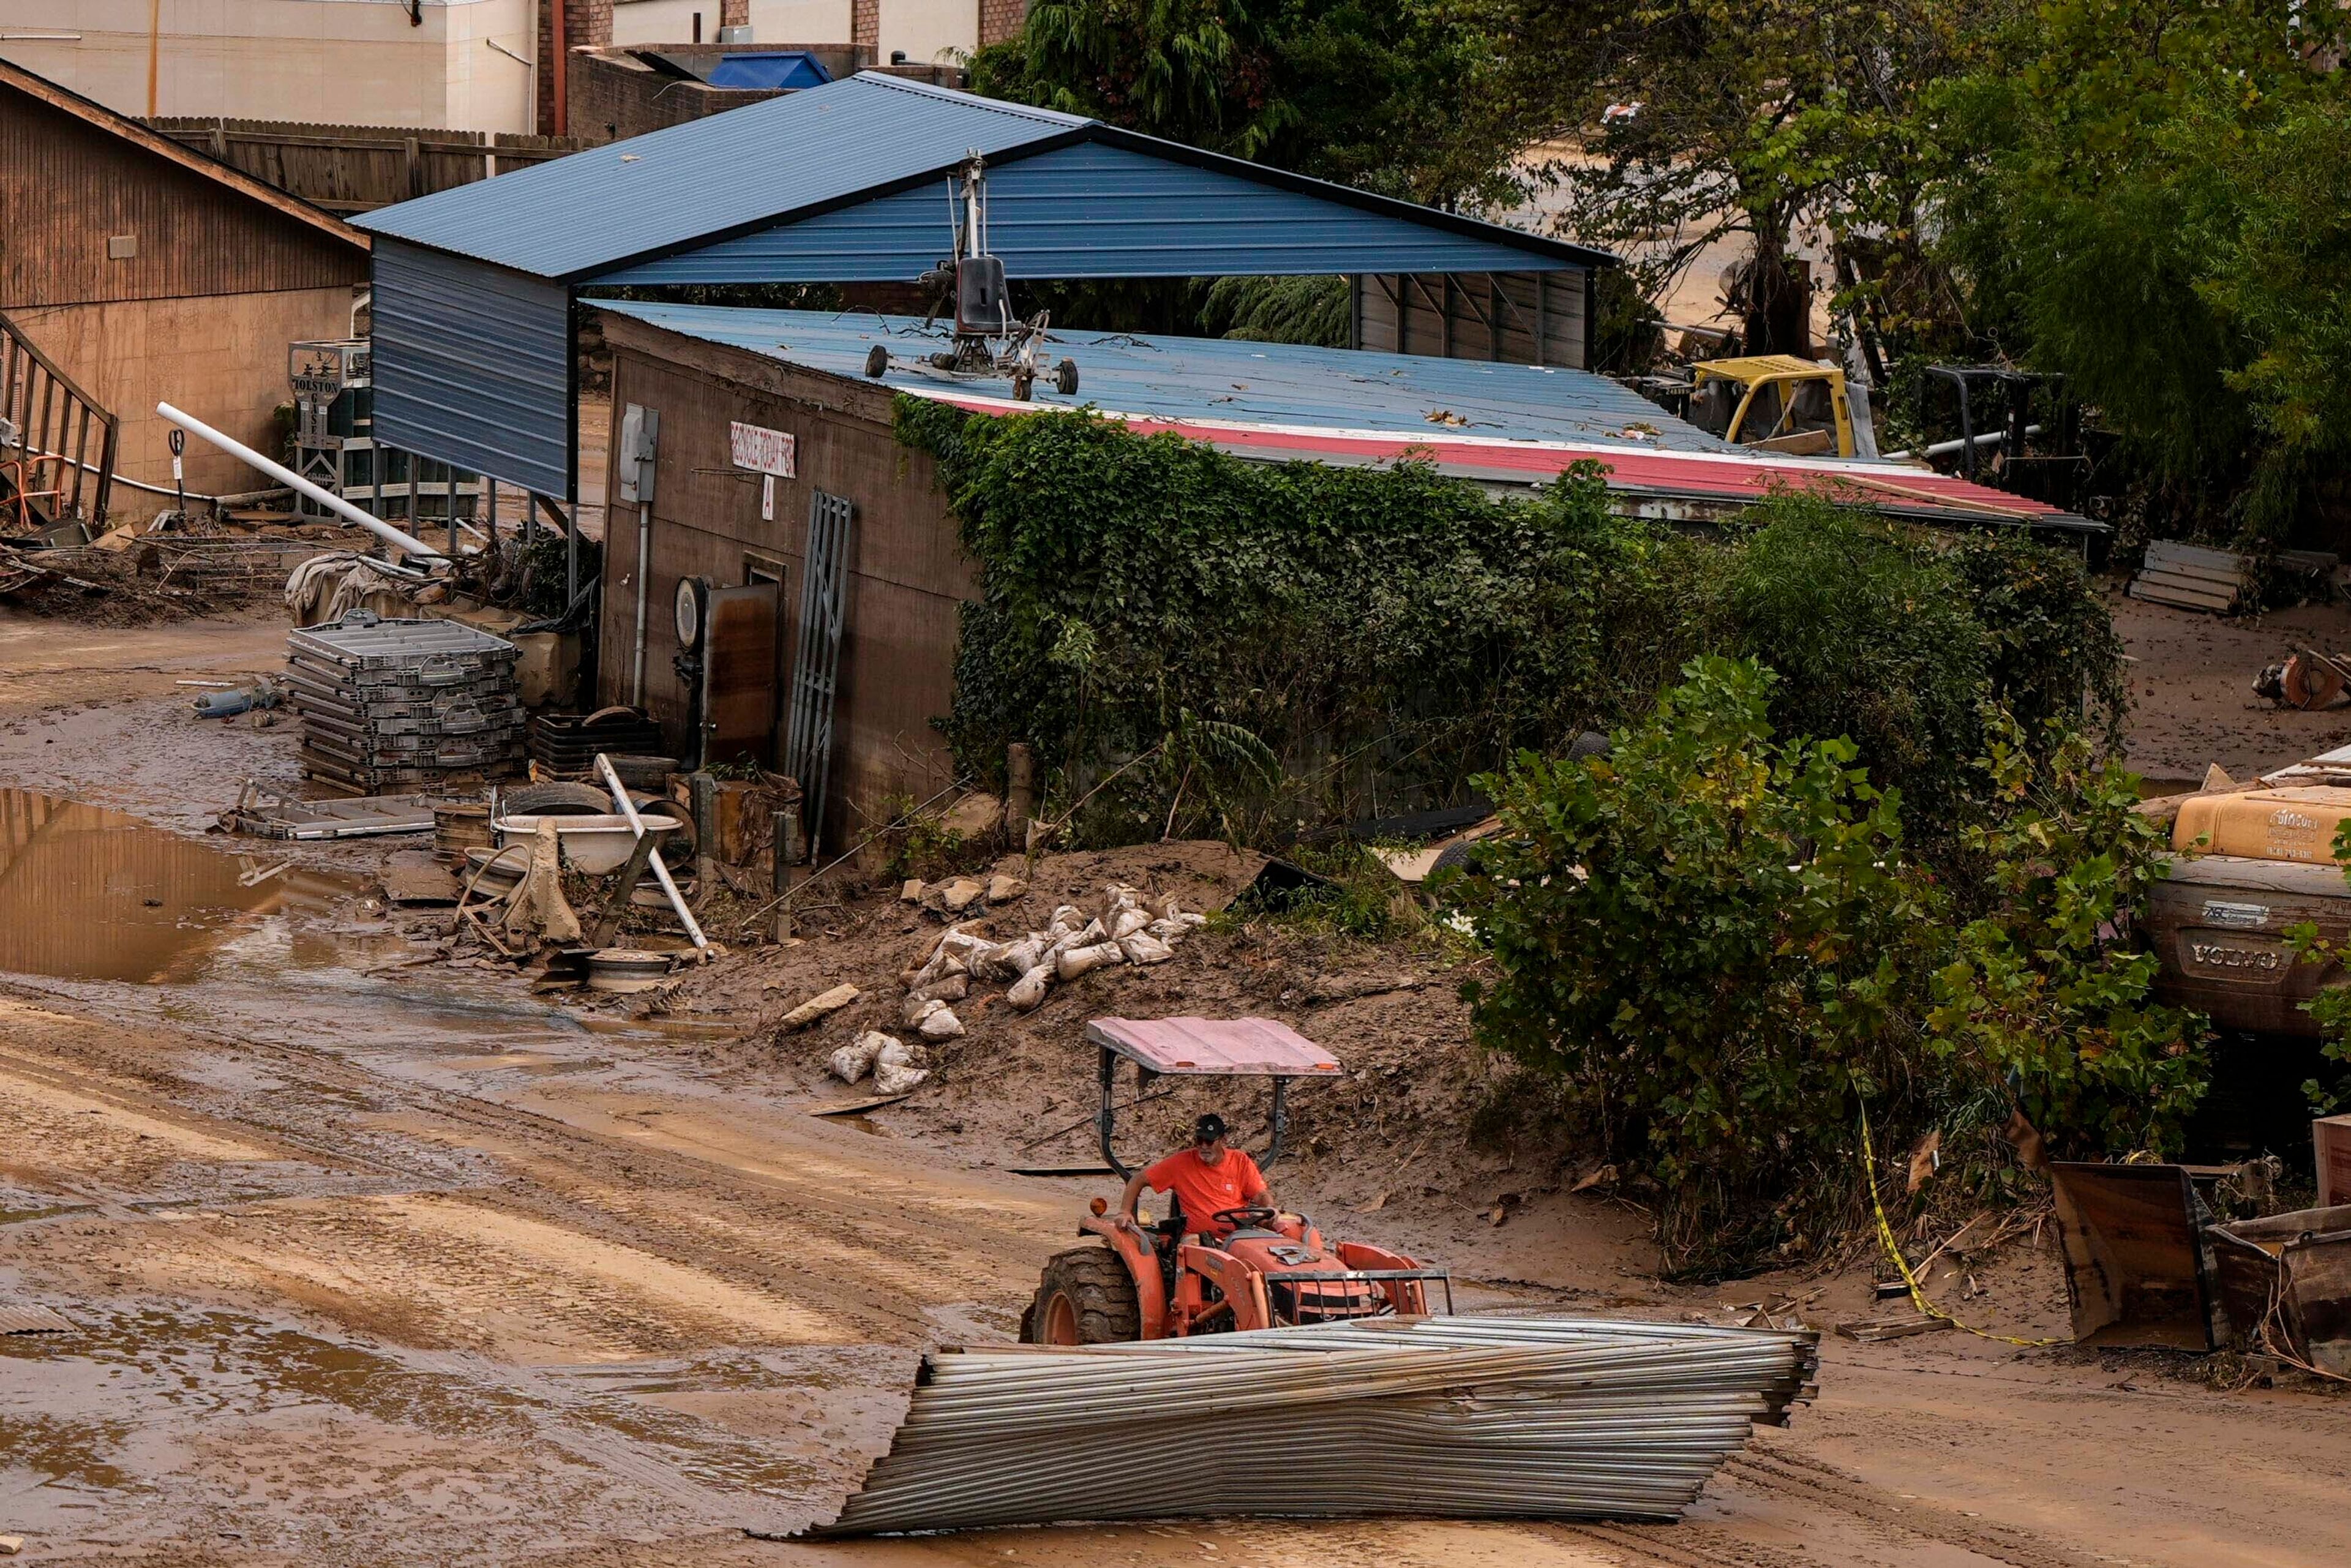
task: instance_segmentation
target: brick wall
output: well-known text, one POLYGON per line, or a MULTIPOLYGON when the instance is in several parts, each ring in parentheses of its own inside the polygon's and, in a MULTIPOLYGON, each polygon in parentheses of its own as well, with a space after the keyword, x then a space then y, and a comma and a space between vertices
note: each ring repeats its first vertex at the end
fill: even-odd
POLYGON ((880 37, 880 0, 852 0, 852 43, 878 49, 880 37))
POLYGON ((749 5, 751 0, 721 0, 720 26, 724 27, 747 26, 750 25, 749 5))
POLYGON ((615 54, 576 54, 570 58, 567 104, 569 135, 595 144, 625 139, 778 95, 768 89, 722 89, 657 74, 631 58, 615 54))
POLYGON ((563 6, 567 51, 588 47, 610 47, 613 35, 612 0, 541 0, 538 12, 537 130, 543 134, 567 134, 563 127, 556 123, 554 99, 554 13, 558 5, 563 6))
POLYGON ((977 43, 982 47, 1008 40, 1019 36, 1024 27, 1029 0, 979 0, 977 43))

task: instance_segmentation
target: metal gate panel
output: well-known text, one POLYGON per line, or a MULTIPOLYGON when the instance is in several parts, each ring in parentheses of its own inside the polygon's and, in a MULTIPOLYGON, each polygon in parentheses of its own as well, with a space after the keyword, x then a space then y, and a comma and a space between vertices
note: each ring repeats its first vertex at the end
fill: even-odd
POLYGON ((701 754, 703 767, 731 763, 747 754, 765 765, 772 744, 776 699, 775 667, 780 611, 780 587, 767 583, 711 590, 705 609, 701 715, 705 731, 701 754))
POLYGON ((501 479, 540 495, 573 498, 569 289, 563 284, 379 237, 372 252, 373 435, 377 443, 501 479))
POLYGON ((803 800, 803 826, 811 858, 816 854, 828 801, 841 645, 845 623, 845 589, 853 508, 849 499, 818 491, 812 492, 784 769, 800 786, 803 800))

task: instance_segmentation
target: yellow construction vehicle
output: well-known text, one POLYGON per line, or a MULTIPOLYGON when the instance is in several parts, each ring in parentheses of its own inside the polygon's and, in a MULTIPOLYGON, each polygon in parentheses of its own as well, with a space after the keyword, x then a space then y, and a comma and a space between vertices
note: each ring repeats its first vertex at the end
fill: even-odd
POLYGON ((1844 372, 1831 365, 1782 354, 1704 361, 1692 364, 1687 417, 1695 424, 1732 443, 1761 450, 1797 455, 1876 455, 1857 448, 1844 372))

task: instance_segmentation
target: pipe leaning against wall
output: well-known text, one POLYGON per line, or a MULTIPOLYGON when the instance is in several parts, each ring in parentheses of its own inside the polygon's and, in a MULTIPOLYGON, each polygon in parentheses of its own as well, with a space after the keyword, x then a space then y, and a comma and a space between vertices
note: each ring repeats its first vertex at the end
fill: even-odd
POLYGON ((446 555, 374 517, 167 402, 157 403, 158 416, 244 461, 247 465, 319 503, 347 522, 364 528, 396 549, 424 561, 446 560, 446 555))

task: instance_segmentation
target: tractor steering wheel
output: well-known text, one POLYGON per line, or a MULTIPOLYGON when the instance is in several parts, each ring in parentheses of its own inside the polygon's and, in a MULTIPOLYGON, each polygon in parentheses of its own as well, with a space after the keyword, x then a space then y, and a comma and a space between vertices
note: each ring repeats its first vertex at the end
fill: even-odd
POLYGON ((1212 1223, 1237 1228, 1247 1227, 1270 1228, 1279 1219, 1279 1211, 1270 1207, 1257 1206, 1243 1206, 1216 1211, 1211 1217, 1212 1223))

